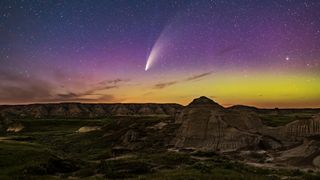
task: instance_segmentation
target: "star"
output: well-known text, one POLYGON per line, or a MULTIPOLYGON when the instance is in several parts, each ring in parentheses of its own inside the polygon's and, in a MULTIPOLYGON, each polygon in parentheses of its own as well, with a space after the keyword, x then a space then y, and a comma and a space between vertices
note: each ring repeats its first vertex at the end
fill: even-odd
POLYGON ((290 57, 288 55, 285 59, 286 61, 290 61, 290 57))

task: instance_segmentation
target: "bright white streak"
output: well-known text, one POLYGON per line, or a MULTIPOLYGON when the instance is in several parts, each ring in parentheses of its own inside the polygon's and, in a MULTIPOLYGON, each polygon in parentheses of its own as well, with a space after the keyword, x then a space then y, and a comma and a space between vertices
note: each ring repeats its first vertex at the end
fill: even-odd
POLYGON ((159 58, 163 57, 163 53, 166 48, 170 43, 168 37, 165 37, 167 33, 166 34, 167 30, 166 28, 161 34, 155 43, 151 50, 148 58, 146 63, 145 70, 146 71, 150 69, 150 67, 152 67, 159 58))
POLYGON ((161 49, 157 48, 156 44, 157 46, 157 42, 154 47, 152 49, 150 53, 146 63, 145 70, 146 71, 153 65, 158 56, 159 52, 159 50, 161 49))
POLYGON ((176 42, 180 37, 188 35, 185 33, 183 33, 186 28, 189 28, 186 26, 180 26, 181 23, 178 22, 185 22, 185 20, 189 20, 189 15, 181 14, 177 14, 171 21, 163 30, 158 38, 155 43, 151 50, 145 66, 145 71, 147 71, 160 59, 162 59, 166 57, 174 50, 175 50, 174 45, 175 47, 176 42))

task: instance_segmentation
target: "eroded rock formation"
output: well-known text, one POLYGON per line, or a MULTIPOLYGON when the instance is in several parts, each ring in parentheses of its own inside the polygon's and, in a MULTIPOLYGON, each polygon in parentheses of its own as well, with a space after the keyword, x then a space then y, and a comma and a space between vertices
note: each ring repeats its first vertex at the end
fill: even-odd
POLYGON ((181 124, 181 126, 173 143, 176 148, 192 148, 204 150, 227 151, 232 151, 243 148, 253 147, 257 145, 261 139, 260 135, 254 134, 256 132, 262 127, 262 123, 257 117, 252 114, 243 114, 237 111, 228 110, 211 100, 205 97, 197 98, 181 111, 177 118, 176 122, 181 124))
MULTIPOLYGON (((260 119, 261 115, 270 114, 274 115, 290 113, 299 114, 298 110, 292 110, 288 109, 284 110, 278 109, 271 110, 242 106, 237 106, 225 108, 212 100, 205 97, 201 97, 194 100, 186 107, 176 104, 87 104, 73 103, 51 104, 42 104, 11 106, 0 106, 0 132, 5 133, 19 133, 20 130, 24 131, 23 124, 17 126, 20 119, 35 119, 58 118, 66 119, 71 118, 98 118, 112 116, 118 116, 117 126, 123 127, 122 131, 112 131, 104 135, 103 138, 108 138, 112 136, 116 136, 114 144, 127 150, 143 149, 145 142, 150 140, 155 148, 172 149, 177 151, 187 149, 205 151, 228 152, 238 154, 243 154, 242 151, 254 152, 261 150, 268 156, 270 162, 285 163, 296 166, 300 165, 320 168, 320 114, 314 115, 312 118, 294 117, 293 121, 283 126, 275 127, 271 127, 264 125, 260 119), (136 124, 134 118, 137 114, 146 116, 151 115, 163 115, 170 116, 167 120, 148 121, 148 117, 143 124, 136 124)), ((103 131, 109 128, 102 126, 86 126, 79 129, 77 132, 103 131)), ((314 109, 303 109, 300 113, 311 112, 318 112, 314 109)))
POLYGON ((173 116, 177 110, 183 107, 177 104, 155 104, 151 103, 147 104, 93 104, 69 103, 62 103, 60 104, 38 104, 28 105, 6 106, 1 106, 0 113, 5 117, 9 116, 15 118, 33 118, 37 119, 42 118, 64 118, 62 119, 71 118, 94 118, 111 116, 116 115, 116 116, 127 115, 166 115, 173 116))
POLYGON ((177 133, 176 137, 172 142, 176 148, 191 148, 203 150, 226 151, 234 151, 242 149, 257 149, 261 148, 266 149, 275 149, 283 147, 291 147, 302 143, 305 138, 320 135, 320 114, 310 119, 301 119, 280 127, 272 127, 264 126, 256 113, 250 108, 240 108, 236 107, 226 109, 210 99, 204 97, 200 97, 181 110, 176 119, 176 123, 181 124, 179 131, 177 133))
POLYGON ((269 158, 270 162, 289 164, 293 166, 300 166, 312 168, 320 168, 320 114, 316 115, 311 118, 301 118, 285 125, 286 126, 272 127, 263 125, 254 108, 246 108, 239 106, 226 109, 213 101, 205 97, 200 97, 181 110, 176 119, 176 123, 181 125, 175 137, 172 141, 172 145, 177 149, 187 149, 205 151, 228 152, 239 152, 245 150, 252 150, 252 152, 259 150, 263 150, 269 158))

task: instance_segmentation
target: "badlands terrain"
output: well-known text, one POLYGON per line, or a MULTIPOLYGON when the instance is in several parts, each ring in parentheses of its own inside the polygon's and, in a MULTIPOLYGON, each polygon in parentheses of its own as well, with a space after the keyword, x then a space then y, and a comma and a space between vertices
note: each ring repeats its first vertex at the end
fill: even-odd
POLYGON ((186 179, 320 179, 320 109, 261 109, 245 106, 236 106, 225 108, 207 97, 199 97, 186 106, 175 104, 87 104, 73 103, 0 106, 0 179, 59 179, 63 178, 76 179, 186 179))

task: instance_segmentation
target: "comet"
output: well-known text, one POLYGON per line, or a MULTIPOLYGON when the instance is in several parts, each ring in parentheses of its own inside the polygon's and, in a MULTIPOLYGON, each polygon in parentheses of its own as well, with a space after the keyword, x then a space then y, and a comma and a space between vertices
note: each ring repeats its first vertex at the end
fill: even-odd
POLYGON ((148 70, 153 63, 157 54, 157 52, 154 47, 153 47, 150 53, 146 63, 145 70, 146 72, 148 70))
POLYGON ((151 51, 147 60, 145 68, 145 71, 148 71, 151 66, 155 63, 159 56, 159 52, 160 53, 162 48, 161 47, 160 45, 159 47, 159 43, 156 43, 151 50, 151 51))
POLYGON ((165 55, 167 58, 169 54, 175 49, 174 46, 178 38, 181 37, 181 31, 179 28, 175 28, 177 23, 180 19, 182 17, 178 16, 175 16, 171 21, 171 22, 166 25, 155 42, 151 50, 147 59, 145 67, 145 71, 147 71, 153 66, 161 59, 164 59, 165 55))
POLYGON ((162 54, 165 46, 165 42, 163 40, 162 36, 160 36, 154 45, 151 50, 148 58, 147 59, 146 65, 145 67, 145 71, 148 71, 156 62, 161 56, 161 52, 162 54))
POLYGON ((168 49, 169 45, 170 47, 169 29, 168 25, 161 33, 157 40, 155 42, 151 50, 147 59, 145 67, 145 71, 148 71, 151 67, 155 65, 158 60, 163 58, 164 56, 164 52, 169 50, 168 49))

